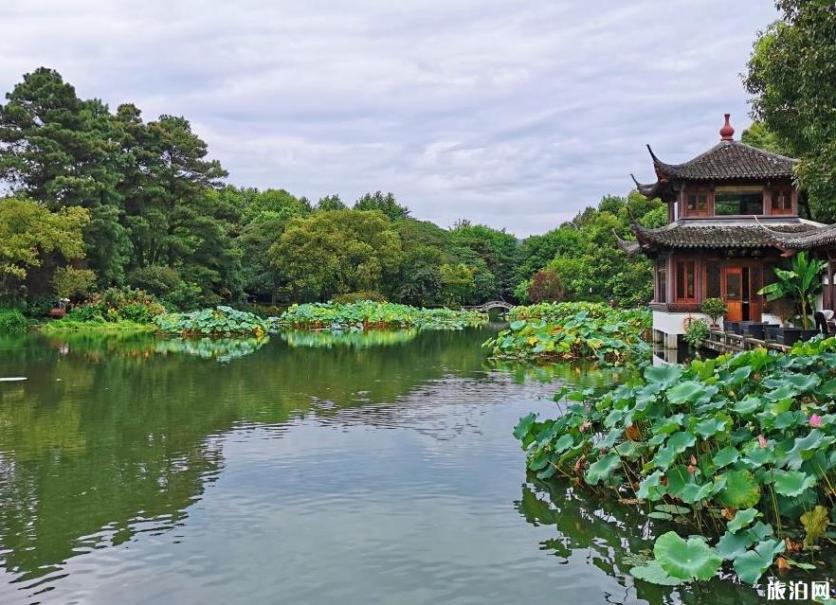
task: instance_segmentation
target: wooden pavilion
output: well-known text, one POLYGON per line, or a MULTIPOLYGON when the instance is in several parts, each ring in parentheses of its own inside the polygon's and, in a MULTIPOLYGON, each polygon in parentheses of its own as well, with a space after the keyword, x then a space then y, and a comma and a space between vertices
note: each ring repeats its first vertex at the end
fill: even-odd
POLYGON ((688 320, 699 312, 702 300, 714 297, 724 299, 728 310, 725 320, 732 321, 775 321, 757 291, 774 279, 774 267, 800 250, 806 250, 828 261, 820 307, 832 309, 836 300, 834 277, 836 270, 836 225, 826 225, 801 218, 799 211, 805 200, 794 184, 794 168, 797 160, 755 148, 733 139, 734 131, 726 113, 720 143, 685 163, 671 164, 660 161, 648 144, 657 182, 642 185, 633 177, 639 192, 648 198, 660 198, 668 205, 668 224, 654 230, 634 224, 635 241, 620 240, 621 247, 631 253, 642 252, 655 261, 655 290, 651 305, 656 338, 673 347, 679 335, 684 333, 688 320))

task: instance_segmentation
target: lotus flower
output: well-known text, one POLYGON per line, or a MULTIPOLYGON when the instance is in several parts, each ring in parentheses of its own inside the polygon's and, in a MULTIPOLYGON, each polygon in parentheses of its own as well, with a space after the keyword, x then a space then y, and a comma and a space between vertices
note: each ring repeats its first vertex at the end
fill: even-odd
POLYGON ((821 427, 823 420, 822 416, 817 414, 812 414, 809 420, 809 425, 816 428, 821 427))
POLYGON ((761 448, 766 448, 768 445, 768 440, 761 434, 759 435, 758 436, 758 441, 761 448))

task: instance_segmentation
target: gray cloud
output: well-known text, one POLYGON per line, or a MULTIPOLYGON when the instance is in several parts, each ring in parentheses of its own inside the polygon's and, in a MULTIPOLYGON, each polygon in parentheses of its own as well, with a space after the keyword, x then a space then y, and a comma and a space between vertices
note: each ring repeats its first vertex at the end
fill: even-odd
POLYGON ((128 100, 139 105, 148 120, 162 113, 185 115, 228 170, 231 184, 284 188, 313 199, 334 192, 351 201, 367 190, 392 190, 416 215, 446 225, 463 216, 523 235, 548 230, 608 193, 623 194, 630 189, 629 171, 649 180, 652 175, 644 144, 649 142, 666 161, 683 161, 714 144, 724 111, 731 111, 738 134, 748 125, 746 99, 740 81, 755 33, 777 17, 771 2, 708 0, 561 1, 462 0, 307 2, 91 1, 8 0, 0 5, 0 90, 10 90, 22 74, 42 64, 58 69, 84 97, 100 97, 113 107, 128 100))

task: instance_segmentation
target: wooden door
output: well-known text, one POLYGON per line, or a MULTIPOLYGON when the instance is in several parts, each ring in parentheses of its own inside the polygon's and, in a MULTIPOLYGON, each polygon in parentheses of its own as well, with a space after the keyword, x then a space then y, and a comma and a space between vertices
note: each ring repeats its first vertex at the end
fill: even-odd
POLYGON ((726 304, 727 308, 725 319, 729 321, 739 321, 743 319, 743 273, 742 266, 725 266, 722 285, 723 287, 723 298, 726 304))

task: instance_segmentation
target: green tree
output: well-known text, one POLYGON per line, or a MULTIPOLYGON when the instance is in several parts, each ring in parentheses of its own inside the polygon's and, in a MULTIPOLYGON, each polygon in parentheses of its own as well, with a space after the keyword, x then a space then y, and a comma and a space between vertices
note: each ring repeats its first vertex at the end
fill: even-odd
POLYGON ((743 131, 741 137, 741 141, 746 144, 764 150, 783 155, 787 155, 788 153, 781 144, 778 138, 763 122, 754 121, 751 126, 743 131))
POLYGON ((516 266, 518 261, 519 243, 516 237, 501 230, 494 229, 483 225, 473 225, 466 221, 460 221, 451 231, 451 244, 458 259, 476 269, 475 278, 477 298, 487 300, 494 298, 504 298, 513 296, 513 289, 516 282, 515 277, 516 266))
POLYGON ((35 201, 21 198, 0 198, 0 290, 5 295, 14 295, 13 288, 25 282, 31 269, 41 267, 45 260, 56 252, 64 262, 84 258, 83 230, 89 222, 89 211, 76 207, 63 208, 53 213, 44 205, 35 201))
POLYGON ((377 211, 338 210, 330 212, 313 213, 309 216, 292 219, 276 242, 268 250, 270 260, 286 281, 294 300, 327 300, 336 295, 365 290, 380 291, 388 280, 397 273, 401 257, 400 238, 385 215, 377 211))
POLYGON ((808 192, 812 218, 829 222, 836 221, 836 97, 836 11, 831 0, 777 0, 776 5, 781 12, 781 18, 757 37, 744 80, 746 88, 753 96, 751 103, 753 116, 775 135, 791 154, 801 160, 797 170, 798 183, 808 192))
POLYGON ((129 253, 129 244, 120 221, 122 199, 117 187, 122 178, 121 168, 124 158, 107 106, 98 100, 82 100, 57 71, 41 67, 29 74, 6 95, 7 103, 0 106, 0 177, 10 184, 14 192, 47 204, 50 209, 80 205, 90 211, 90 219, 85 228, 85 239, 88 245, 90 263, 103 280, 122 278, 129 253))
POLYGON ((384 194, 379 190, 374 193, 366 193, 356 201, 353 208, 356 210, 371 211, 376 210, 381 212, 393 221, 407 218, 411 211, 405 206, 398 203, 395 197, 391 192, 384 194))
POLYGON ((346 205, 336 193, 331 195, 327 195, 320 198, 315 207, 315 211, 325 211, 342 210, 347 209, 346 205))
POLYGON ((443 290, 444 302, 448 305, 461 305, 470 302, 475 291, 475 272, 473 268, 461 263, 457 264, 446 264, 441 266, 440 271, 443 290))

